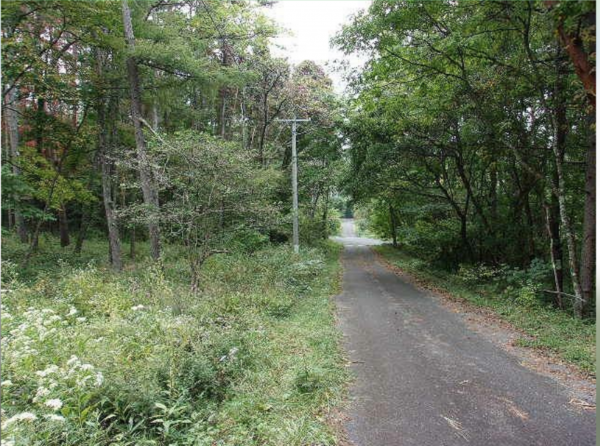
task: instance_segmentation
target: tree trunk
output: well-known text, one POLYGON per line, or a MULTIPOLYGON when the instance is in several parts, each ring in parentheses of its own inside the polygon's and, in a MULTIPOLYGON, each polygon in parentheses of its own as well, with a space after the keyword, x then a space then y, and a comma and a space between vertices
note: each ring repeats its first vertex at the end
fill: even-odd
MULTIPOLYGON (((83 244, 86 238, 88 229, 90 225, 90 217, 94 214, 95 203, 86 203, 82 208, 79 229, 74 249, 74 254, 81 255, 83 244)), ((99 152, 97 150, 96 152, 89 175, 87 187, 91 190, 96 178, 96 173, 99 169, 99 152)))
MULTIPOLYGON (((550 200, 550 205, 548 211, 548 223, 551 241, 551 254, 553 265, 556 289, 557 293, 562 293, 564 288, 563 248, 560 229, 560 210, 558 198, 555 194, 551 193, 550 200)), ((558 177, 555 166, 552 175, 552 183, 554 188, 558 191, 558 177)), ((557 294, 557 304, 559 308, 563 308, 564 304, 562 300, 562 294, 557 294)))
POLYGON ((101 159, 102 169, 102 185, 103 199, 108 230, 110 253, 110 262, 113 268, 117 271, 122 271, 122 266, 121 251, 119 234, 117 220, 114 209, 114 205, 111 194, 110 162, 104 154, 101 159))
POLYGON ((58 211, 58 219, 59 227, 60 241, 61 247, 65 247, 70 245, 70 240, 66 207, 64 203, 61 203, 60 207, 58 211))
POLYGON ((81 221, 74 249, 74 254, 79 255, 81 254, 84 241, 86 236, 89 223, 89 209, 88 211, 89 206, 85 205, 82 211, 81 221))
MULTIPOLYGON (((218 96, 219 98, 217 106, 217 120, 218 134, 225 139, 226 135, 227 122, 226 118, 227 104, 229 93, 228 87, 224 85, 219 88, 218 96)), ((221 44, 222 58, 221 63, 223 67, 227 67, 231 65, 230 56, 231 49, 223 38, 221 44)))
MULTIPOLYGON (((8 131, 10 150, 10 155, 12 163, 12 171, 15 176, 19 176, 21 172, 18 166, 19 158, 19 140, 20 138, 18 124, 18 116, 14 109, 16 106, 17 87, 12 87, 8 93, 7 104, 4 109, 8 131)), ((14 218, 15 224, 19 238, 22 243, 27 243, 28 241, 27 230, 25 225, 25 221, 19 209, 15 208, 14 211, 14 218)))
POLYGON ((462 243, 462 247, 466 249, 468 258, 472 260, 474 258, 473 249, 469 240, 467 230, 467 218, 466 214, 459 214, 460 224, 460 234, 462 243))
POLYGON ((556 197, 552 193, 552 202, 548 205, 545 206, 546 215, 547 229, 550 240, 550 252, 556 293, 555 304, 558 308, 563 309, 564 305, 562 298, 564 278, 562 265, 563 257, 560 235, 560 229, 558 203, 556 197))
POLYGON ((10 232, 14 227, 14 218, 12 209, 8 208, 6 214, 7 227, 10 232))
POLYGON ((583 227, 583 236, 581 254, 581 283, 583 295, 583 301, 579 301, 579 305, 576 306, 576 311, 583 316, 586 315, 589 306, 593 299, 595 268, 595 240, 596 236, 595 232, 596 180, 595 152, 596 146, 595 133, 594 129, 595 125, 595 113, 589 115, 588 122, 592 128, 590 131, 589 144, 586 157, 585 196, 583 227))
POLYGON ((265 121, 262 126, 259 141, 259 149, 258 151, 259 161, 262 167, 263 166, 265 165, 264 148, 266 138, 266 134, 268 126, 268 123, 269 122, 265 121))
POLYGON ((224 87, 222 87, 219 94, 220 98, 220 102, 219 119, 220 126, 219 133, 221 137, 225 139, 226 135, 226 121, 227 99, 227 89, 224 87))
POLYGON ((535 228, 533 216, 530 203, 529 192, 527 192, 524 198, 524 210, 527 223, 527 268, 535 256, 535 239, 534 228, 535 228))
MULTIPOLYGON (((581 81, 587 94, 591 106, 595 111, 596 105, 596 87, 595 64, 591 56, 595 55, 594 48, 586 50, 581 34, 581 24, 590 31, 595 29, 596 16, 594 11, 591 11, 586 14, 577 29, 576 33, 565 31, 565 15, 558 15, 556 30, 561 46, 563 46, 571 61, 577 75, 581 81)), ((553 8, 560 2, 557 0, 544 0, 544 3, 549 10, 553 8)))
POLYGON ((560 216, 567 244, 567 250, 574 295, 575 295, 574 308, 576 316, 581 318, 583 315, 583 306, 584 300, 583 293, 579 276, 579 268, 577 254, 576 244, 566 203, 565 190, 565 184, 563 170, 564 153, 557 142, 559 139, 558 132, 558 126, 555 125, 555 137, 552 145, 556 167, 558 189, 557 190, 560 216))
POLYGON ((136 236, 135 227, 132 227, 130 231, 130 259, 135 262, 136 254, 136 236))
POLYGON ((492 224, 495 228, 498 223, 498 197, 497 193, 498 181, 498 176, 496 164, 493 164, 490 171, 490 213, 492 221, 492 224))
POLYGON ((268 93, 264 93, 262 98, 263 112, 263 118, 259 140, 259 148, 258 152, 260 164, 263 166, 265 165, 264 147, 265 145, 267 132, 269 124, 268 101, 268 93))
POLYGON ((316 192, 312 193, 311 196, 311 205, 309 211, 309 215, 311 220, 314 220, 316 213, 317 208, 319 199, 322 192, 322 184, 320 183, 319 182, 316 192))
POLYGON ((156 101, 157 100, 155 100, 152 105, 152 126, 155 131, 158 131, 159 123, 159 116, 158 105, 156 101))
POLYGON ((242 149, 245 151, 247 148, 247 129, 245 105, 246 96, 245 93, 245 87, 243 87, 242 90, 240 102, 241 124, 241 131, 242 149))
MULTIPOLYGON (((122 263, 120 241, 117 220, 113 198, 112 189, 111 162, 109 155, 109 146, 107 142, 107 137, 109 130, 106 120, 106 111, 104 103, 101 99, 97 105, 97 116, 99 130, 98 137, 98 156, 101 167, 101 172, 102 194, 105 213, 108 230, 110 263, 116 271, 122 271, 122 263)), ((100 75, 101 73, 101 62, 98 60, 98 69, 100 75)))
MULTIPOLYGON (((568 212, 566 201, 565 182, 563 168, 565 154, 566 138, 568 127, 564 97, 564 83, 563 68, 558 57, 556 59, 556 80, 554 86, 554 137, 552 143, 552 148, 554 156, 556 177, 556 190, 559 208, 559 212, 564 235, 567 243, 567 251, 574 296, 573 308, 576 316, 582 319, 585 303, 583 292, 581 284, 579 267, 575 237, 568 212)), ((560 55, 560 49, 557 54, 560 55)))
MULTIPOLYGON (((144 202, 149 208, 151 213, 148 224, 148 228, 151 247, 151 255, 154 260, 158 260, 160 256, 160 232, 156 214, 159 209, 159 203, 157 191, 154 189, 152 174, 148 158, 145 139, 142 128, 141 98, 139 76, 137 64, 133 56, 129 55, 126 62, 128 77, 130 86, 131 104, 131 113, 134 126, 136 144, 139 166, 139 170, 144 202)), ((128 49, 131 53, 135 46, 135 40, 131 18, 131 12, 128 5, 127 0, 122 0, 122 9, 125 34, 128 49)))
POLYGON ((329 187, 326 187, 324 193, 324 208, 322 216, 323 233, 323 237, 326 239, 328 235, 328 213, 329 205, 330 191, 329 187))
POLYGON ((396 219, 393 207, 391 203, 389 205, 390 222, 391 226, 391 233, 394 247, 397 247, 397 230, 396 219))
POLYGON ((200 285, 200 271, 199 273, 200 268, 198 260, 194 258, 190 260, 190 270, 191 278, 190 289, 193 294, 195 294, 198 292, 200 285))

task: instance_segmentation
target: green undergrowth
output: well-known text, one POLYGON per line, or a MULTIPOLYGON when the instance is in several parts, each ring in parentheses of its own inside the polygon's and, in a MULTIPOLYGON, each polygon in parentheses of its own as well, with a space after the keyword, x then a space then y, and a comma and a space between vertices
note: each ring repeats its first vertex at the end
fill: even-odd
POLYGON ((3 260, 2 343, 2 444, 29 445, 280 445, 336 444, 335 432, 327 423, 328 414, 342 401, 347 377, 334 323, 332 295, 339 291, 339 246, 328 242, 293 255, 287 246, 268 246, 252 254, 234 253, 212 257, 203 268, 203 290, 197 295, 189 292, 187 265, 176 248, 166 246, 162 265, 154 265, 147 261, 128 262, 123 273, 115 274, 106 265, 106 244, 94 241, 86 244, 80 258, 59 247, 53 239, 44 240, 40 253, 26 269, 18 265, 22 251, 16 242, 5 237, 3 260))
POLYGON ((551 305, 523 299, 524 290, 499 290, 497 285, 492 283, 476 285, 468 284, 458 275, 434 268, 426 262, 410 256, 389 245, 374 247, 387 261, 419 279, 448 292, 452 295, 479 306, 491 309, 518 329, 531 336, 532 340, 523 339, 518 342, 524 346, 549 350, 564 360, 579 367, 583 371, 595 376, 596 353, 595 348, 596 328, 594 319, 579 320, 564 311, 555 309, 551 305))

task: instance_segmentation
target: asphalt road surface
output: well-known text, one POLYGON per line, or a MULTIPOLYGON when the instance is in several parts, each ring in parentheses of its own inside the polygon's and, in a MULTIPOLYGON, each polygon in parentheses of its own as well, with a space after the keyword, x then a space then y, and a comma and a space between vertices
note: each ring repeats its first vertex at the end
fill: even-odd
POLYGON ((552 379, 538 374, 520 365, 518 359, 467 328, 458 316, 445 309, 436 299, 416 289, 379 263, 369 247, 379 241, 355 236, 353 221, 344 220, 341 237, 335 238, 345 245, 343 256, 344 267, 343 292, 337 299, 339 321, 355 380, 351 387, 351 401, 346 427, 350 441, 357 446, 444 446, 449 445, 514 446, 571 446, 596 444, 595 411, 585 411, 570 404, 567 389, 552 379))

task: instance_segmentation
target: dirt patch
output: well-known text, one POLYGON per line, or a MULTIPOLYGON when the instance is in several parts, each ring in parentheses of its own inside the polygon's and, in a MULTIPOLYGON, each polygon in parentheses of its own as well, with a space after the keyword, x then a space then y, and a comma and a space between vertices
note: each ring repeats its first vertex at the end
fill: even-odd
POLYGON ((430 295, 446 308, 460 317, 469 328, 516 357, 524 367, 551 378, 567 388, 571 396, 570 403, 573 408, 580 410, 596 410, 596 379, 573 365, 565 362, 552 352, 544 349, 526 347, 519 345, 519 340, 533 340, 534 338, 518 329, 490 309, 479 307, 463 299, 450 294, 447 290, 439 288, 403 270, 390 262, 379 253, 374 252, 381 264, 418 288, 430 295))
POLYGON ((344 413, 344 408, 337 408, 328 413, 326 420, 326 424, 331 427, 331 428, 335 434, 337 446, 354 446, 354 444, 349 440, 346 428, 345 426, 350 418, 344 413))
MULTIPOLYGON (((346 425, 349 419, 347 412, 348 405, 350 404, 349 391, 349 387, 354 377, 350 377, 345 387, 345 395, 343 400, 340 405, 331 409, 327 414, 325 418, 325 422, 332 430, 336 438, 336 446, 355 446, 349 439, 346 425)), ((338 272, 338 284, 335 295, 331 296, 331 300, 334 306, 332 310, 336 327, 339 329, 341 325, 342 314, 339 307, 335 305, 336 298, 344 292, 343 287, 343 276, 346 265, 342 255, 342 250, 340 250, 338 261, 340 265, 338 272)), ((345 363, 345 367, 349 367, 351 362, 343 345, 343 338, 340 330, 340 336, 338 340, 338 348, 345 363)))

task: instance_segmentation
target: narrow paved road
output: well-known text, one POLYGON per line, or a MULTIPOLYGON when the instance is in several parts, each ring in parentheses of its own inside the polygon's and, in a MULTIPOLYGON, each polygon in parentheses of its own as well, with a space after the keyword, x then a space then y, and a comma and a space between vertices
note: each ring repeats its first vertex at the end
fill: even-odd
POLYGON ((368 245, 379 243, 375 240, 356 237, 351 219, 343 222, 342 236, 336 239, 345 245, 344 258, 343 294, 337 298, 340 325, 345 337, 345 345, 356 377, 351 389, 352 400, 347 427, 349 438, 357 446, 444 446, 448 445, 515 446, 570 446, 595 444, 595 413, 570 406, 566 389, 556 382, 522 367, 517 359, 467 328, 457 316, 444 308, 433 298, 416 289, 379 263, 368 245))

